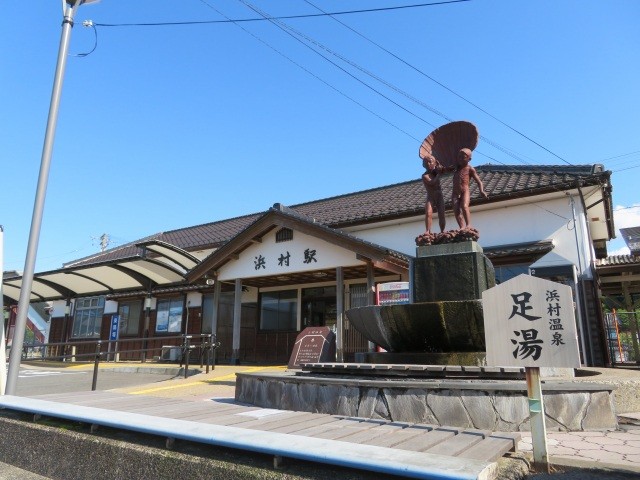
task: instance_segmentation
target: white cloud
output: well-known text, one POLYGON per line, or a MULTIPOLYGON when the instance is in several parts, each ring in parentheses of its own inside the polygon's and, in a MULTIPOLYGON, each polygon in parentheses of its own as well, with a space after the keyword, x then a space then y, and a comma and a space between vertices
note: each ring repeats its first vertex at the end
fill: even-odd
POLYGON ((626 206, 619 205, 614 208, 614 224, 616 228, 616 239, 608 242, 608 256, 621 255, 630 255, 630 250, 625 244, 619 230, 621 228, 640 227, 640 203, 635 203, 630 206, 624 207, 626 206), (630 207, 637 207, 635 208, 628 208, 630 207))
POLYGON ((630 251, 628 247, 625 246, 623 247, 616 249, 618 250, 608 251, 607 255, 609 256, 626 255, 630 255, 630 251))
POLYGON ((619 235, 619 228, 640 227, 640 203, 635 203, 629 207, 619 206, 614 207, 614 223, 619 235), (631 207, 637 207, 635 208, 629 208, 631 207))

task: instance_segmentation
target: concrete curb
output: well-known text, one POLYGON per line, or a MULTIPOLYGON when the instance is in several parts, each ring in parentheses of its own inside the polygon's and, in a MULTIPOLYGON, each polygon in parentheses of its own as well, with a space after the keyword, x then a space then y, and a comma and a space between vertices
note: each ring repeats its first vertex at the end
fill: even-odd
MULTIPOLYGON (((154 363, 148 363, 144 364, 138 363, 115 363, 101 362, 99 366, 99 371, 111 371, 119 373, 141 373, 179 376, 184 374, 184 368, 176 365, 165 365, 154 363)), ((41 362, 23 362, 24 366, 31 369, 35 369, 80 370, 84 371, 89 370, 93 370, 94 366, 93 363, 72 363, 50 362, 41 362)), ((203 373, 205 369, 197 368, 188 368, 188 377, 198 374, 203 373)))
POLYGON ((88 426, 70 422, 46 421, 50 424, 25 422, 27 416, 0 410, 0 461, 54 480, 85 480, 89 478, 99 478, 104 480, 139 479, 174 480, 180 478, 223 478, 227 480, 250 480, 259 479, 290 480, 338 478, 346 480, 372 480, 382 478, 380 474, 295 461, 286 461, 282 469, 274 470, 272 456, 253 454, 240 454, 229 449, 205 447, 184 442, 176 442, 174 451, 163 448, 164 438, 118 431, 102 427, 94 434, 87 434, 88 426))
MULTIPOLYGON (((104 368, 105 371, 111 371, 119 373, 140 373, 166 375, 184 376, 184 368, 178 367, 148 367, 124 366, 122 367, 104 368)), ((203 373, 203 370, 190 368, 187 372, 188 377, 202 373, 203 373)))

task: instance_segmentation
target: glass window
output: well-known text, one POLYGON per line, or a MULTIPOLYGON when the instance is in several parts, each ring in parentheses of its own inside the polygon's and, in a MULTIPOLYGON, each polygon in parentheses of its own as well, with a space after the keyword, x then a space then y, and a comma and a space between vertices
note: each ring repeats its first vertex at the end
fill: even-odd
POLYGON ((176 298, 174 299, 165 299, 157 301, 156 333, 180 333, 182 326, 183 304, 183 298, 176 298))
POLYGON ((118 309, 119 319, 119 335, 136 336, 139 334, 140 319, 142 310, 142 303, 141 299, 136 301, 120 302, 118 309))
POLYGON ((369 305, 369 297, 368 293, 367 284, 352 284, 349 286, 349 290, 350 308, 363 307, 369 305))
POLYGON ((90 297, 76 300, 74 310, 74 318, 72 334, 73 338, 99 337, 100 333, 104 308, 104 297, 90 297))
POLYGON ((496 284, 500 284, 505 282, 521 274, 529 274, 529 264, 514 264, 512 265, 508 265, 498 266, 494 267, 495 273, 496 284))
POLYGON ((294 331, 297 329, 297 290, 289 290, 285 291, 262 293, 260 296, 260 329, 265 330, 294 331))
POLYGON ((200 333, 206 334, 211 333, 211 324, 213 316, 214 302, 214 295, 204 295, 203 299, 202 310, 202 332, 200 333))
POLYGON ((329 286, 327 287, 320 287, 303 289, 301 293, 302 299, 302 328, 310 326, 326 326, 334 328, 337 322, 336 297, 336 286, 329 286))

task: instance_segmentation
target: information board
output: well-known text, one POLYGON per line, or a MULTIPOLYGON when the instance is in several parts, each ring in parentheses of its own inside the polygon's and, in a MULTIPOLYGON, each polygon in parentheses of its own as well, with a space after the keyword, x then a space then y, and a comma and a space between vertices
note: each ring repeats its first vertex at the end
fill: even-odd
POLYGON ((329 327, 307 327, 298 335, 288 364, 288 368, 298 368, 305 363, 312 363, 335 362, 335 350, 336 346, 335 339, 335 335, 329 327))

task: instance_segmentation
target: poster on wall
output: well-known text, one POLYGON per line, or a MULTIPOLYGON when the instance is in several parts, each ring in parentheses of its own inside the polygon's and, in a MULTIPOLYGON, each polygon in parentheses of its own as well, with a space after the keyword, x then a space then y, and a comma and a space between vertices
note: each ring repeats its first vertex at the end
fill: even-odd
POLYGON ((178 306, 173 306, 169 309, 168 316, 168 332, 173 333, 180 333, 181 329, 182 317, 182 305, 176 305, 178 306))
POLYGON ((168 330, 169 314, 169 310, 157 310, 156 328, 156 332, 167 332, 168 330))

